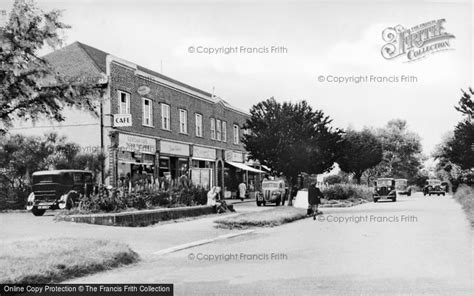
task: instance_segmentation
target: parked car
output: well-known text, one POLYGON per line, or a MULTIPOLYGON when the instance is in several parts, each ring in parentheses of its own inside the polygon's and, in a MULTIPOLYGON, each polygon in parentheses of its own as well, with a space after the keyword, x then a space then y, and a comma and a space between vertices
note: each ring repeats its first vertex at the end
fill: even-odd
POLYGON ((407 184, 407 179, 395 179, 395 187, 397 195, 404 195, 411 196, 411 189, 407 184))
POLYGON ((424 188, 423 187, 423 192, 424 196, 428 195, 431 196, 432 194, 441 195, 445 196, 446 192, 446 186, 442 184, 442 182, 438 179, 428 179, 424 188))
POLYGON ((262 188, 261 192, 256 197, 256 202, 257 206, 265 205, 268 203, 275 203, 277 207, 281 204, 283 204, 286 199, 288 192, 288 188, 286 185, 285 181, 280 179, 281 180, 266 180, 262 181, 262 188))
POLYGON ((373 201, 376 202, 381 199, 389 199, 393 201, 394 203, 396 200, 397 196, 395 188, 395 180, 392 178, 378 178, 375 183, 375 187, 373 197, 373 201))
POLYGON ((46 210, 65 209, 71 209, 79 201, 80 195, 88 195, 92 193, 94 184, 93 181, 92 172, 81 170, 54 170, 52 171, 40 171, 33 173, 32 178, 33 183, 32 188, 32 193, 29 195, 26 208, 32 212, 35 216, 42 216, 46 210))

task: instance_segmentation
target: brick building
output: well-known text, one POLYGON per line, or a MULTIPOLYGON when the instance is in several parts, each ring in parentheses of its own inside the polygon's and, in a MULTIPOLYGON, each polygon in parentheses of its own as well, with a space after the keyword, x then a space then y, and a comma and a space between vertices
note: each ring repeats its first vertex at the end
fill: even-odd
POLYGON ((138 174, 149 176, 152 180, 167 179, 176 179, 183 175, 190 177, 194 183, 206 186, 216 185, 226 187, 230 191, 235 191, 238 183, 243 180, 248 183, 258 184, 258 170, 246 164, 246 153, 241 141, 243 125, 249 114, 232 106, 225 101, 209 93, 79 42, 76 42, 45 56, 60 74, 81 79, 90 79, 107 89, 106 96, 102 99, 100 116, 96 118, 85 115, 80 117, 74 110, 64 123, 54 124, 54 129, 66 135, 73 141, 77 139, 83 147, 98 147, 106 153, 107 159, 103 180, 113 186, 125 178, 132 178, 138 174), (78 118, 87 118, 87 124, 78 122, 78 118))

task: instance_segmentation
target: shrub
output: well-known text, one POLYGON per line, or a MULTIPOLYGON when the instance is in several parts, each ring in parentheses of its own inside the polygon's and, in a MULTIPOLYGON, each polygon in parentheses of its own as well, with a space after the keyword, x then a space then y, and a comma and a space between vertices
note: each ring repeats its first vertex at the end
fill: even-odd
POLYGON ((463 185, 459 186, 454 196, 454 199, 458 201, 462 206, 467 215, 467 216, 470 221, 472 226, 474 226, 474 187, 471 187, 466 185, 463 185))
POLYGON ((337 184, 326 187, 322 190, 324 197, 329 200, 342 200, 351 199, 358 200, 356 199, 372 200, 373 190, 367 186, 363 185, 345 184, 337 184))
POLYGON ((329 185, 338 184, 343 182, 342 177, 338 175, 330 175, 326 177, 325 177, 323 182, 328 184, 329 185))

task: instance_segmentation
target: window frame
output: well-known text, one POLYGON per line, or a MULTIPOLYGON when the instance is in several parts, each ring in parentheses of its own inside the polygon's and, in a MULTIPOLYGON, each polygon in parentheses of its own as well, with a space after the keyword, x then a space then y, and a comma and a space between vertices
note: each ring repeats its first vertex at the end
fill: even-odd
POLYGON ((152 100, 148 98, 142 97, 142 125, 145 126, 150 127, 154 127, 153 116, 153 102, 152 100), (149 103, 149 107, 148 114, 149 118, 149 122, 148 125, 145 121, 146 112, 145 111, 145 102, 148 101, 149 103))
POLYGON ((234 124, 233 127, 233 142, 235 145, 239 145, 240 143, 240 129, 238 125, 236 124, 234 124))
POLYGON ((171 109, 170 105, 169 105, 165 103, 161 103, 161 128, 164 130, 171 131, 171 114, 170 109, 171 109), (165 127, 165 122, 167 125, 167 127, 165 127), (166 110, 168 112, 165 112, 165 108, 166 110), (167 116, 167 117, 165 116, 166 114, 167 116))
POLYGON ((203 137, 202 122, 203 115, 199 113, 195 113, 195 133, 196 137, 203 137), (199 121, 199 125, 198 124, 199 121), (198 119, 199 117, 199 120, 198 119))
POLYGON ((216 139, 217 141, 221 141, 222 139, 222 121, 220 119, 216 119, 216 139))
POLYGON ((223 142, 227 142, 227 123, 226 121, 222 121, 222 140, 223 142))
POLYGON ((130 93, 124 91, 118 90, 117 89, 118 99, 118 114, 131 114, 130 111, 130 103, 131 97, 130 93), (126 101, 125 112, 122 112, 125 110, 122 110, 122 94, 125 95, 126 101))
POLYGON ((187 118, 188 116, 188 112, 186 109, 180 108, 179 109, 179 129, 180 133, 184 134, 188 134, 188 122, 187 118), (184 116, 181 115, 185 114, 184 115, 184 116))
POLYGON ((216 138, 216 125, 215 118, 211 117, 210 120, 210 126, 211 136, 211 140, 215 140, 216 138))

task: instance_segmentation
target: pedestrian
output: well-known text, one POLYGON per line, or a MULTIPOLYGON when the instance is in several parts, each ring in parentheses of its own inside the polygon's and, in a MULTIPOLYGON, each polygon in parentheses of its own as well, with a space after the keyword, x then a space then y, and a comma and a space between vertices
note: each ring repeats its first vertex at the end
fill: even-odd
POLYGON ((239 194, 239 198, 240 196, 241 201, 244 201, 245 197, 246 199, 247 188, 246 184, 242 181, 238 186, 239 194))
POLYGON ((229 211, 234 212, 235 210, 229 208, 224 200, 221 200, 220 197, 221 188, 216 186, 213 186, 207 195, 207 205, 212 206, 214 206, 217 213, 223 213, 229 211))
POLYGON ((321 214, 323 213, 319 212, 318 207, 321 202, 321 198, 323 198, 324 197, 322 193, 318 187, 317 187, 315 182, 314 182, 309 186, 308 191, 308 205, 309 203, 308 213, 309 215, 313 215, 313 220, 316 220, 316 215, 321 214))

